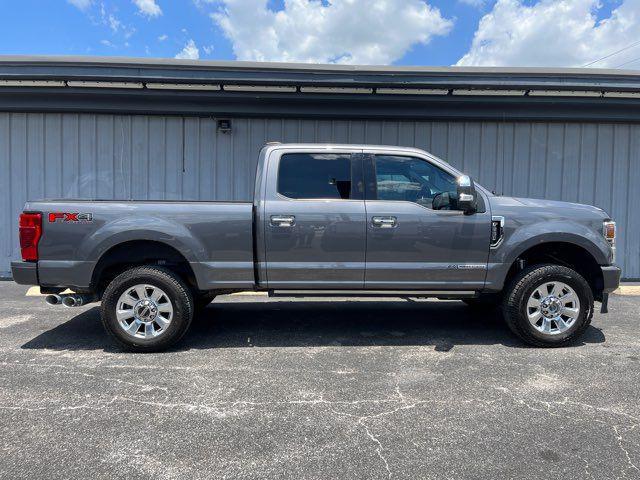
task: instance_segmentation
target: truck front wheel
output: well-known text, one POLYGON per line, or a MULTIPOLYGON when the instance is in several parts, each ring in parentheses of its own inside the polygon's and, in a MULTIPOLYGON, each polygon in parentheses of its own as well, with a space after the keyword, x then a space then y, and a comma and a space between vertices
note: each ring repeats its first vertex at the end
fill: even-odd
POLYGON ((117 276, 107 287, 102 298, 101 315, 104 327, 123 347, 131 351, 144 352, 159 351, 167 348, 181 339, 191 324, 194 308, 193 299, 189 289, 177 275, 168 269, 152 266, 144 266, 130 269, 117 276))
POLYGON ((593 295, 590 287, 584 278, 574 270, 563 266, 546 264, 547 265, 534 265, 525 269, 516 276, 506 291, 503 306, 504 318, 510 329, 528 344, 543 347, 557 347, 564 346, 572 342, 585 332, 591 321, 593 313, 593 295))

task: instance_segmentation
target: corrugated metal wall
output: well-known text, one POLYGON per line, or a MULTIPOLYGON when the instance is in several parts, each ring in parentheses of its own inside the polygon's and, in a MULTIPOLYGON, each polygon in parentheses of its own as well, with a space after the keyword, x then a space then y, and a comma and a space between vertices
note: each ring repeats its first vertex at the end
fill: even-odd
POLYGON ((26 200, 48 197, 158 199, 245 200, 251 199, 257 151, 266 141, 363 143, 414 146, 428 150, 475 177, 481 184, 504 194, 590 203, 604 208, 619 222, 619 258, 625 278, 640 278, 640 216, 630 208, 640 202, 640 126, 620 124, 473 122, 330 121, 261 119, 233 119, 233 133, 217 133, 214 119, 200 118, 95 115, 85 114, 36 114, 0 113, 0 250, 0 274, 9 274, 9 260, 19 258, 16 220, 26 200))

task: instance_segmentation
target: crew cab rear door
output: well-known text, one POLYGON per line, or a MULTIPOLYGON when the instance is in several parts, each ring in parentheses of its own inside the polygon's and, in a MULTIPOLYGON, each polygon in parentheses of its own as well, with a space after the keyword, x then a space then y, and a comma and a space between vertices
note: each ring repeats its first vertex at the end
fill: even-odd
POLYGON ((273 151, 268 161, 263 221, 267 280, 269 288, 294 288, 307 289, 340 288, 361 289, 364 285, 366 226, 363 185, 361 150, 333 148, 307 149, 273 151))
POLYGON ((364 161, 367 226, 367 242, 365 288, 373 289, 476 290, 482 288, 485 281, 490 240, 491 217, 485 206, 485 201, 480 201, 481 211, 468 215, 456 210, 433 210, 432 199, 438 192, 456 192, 456 178, 454 174, 428 158, 400 151, 365 151, 364 161))

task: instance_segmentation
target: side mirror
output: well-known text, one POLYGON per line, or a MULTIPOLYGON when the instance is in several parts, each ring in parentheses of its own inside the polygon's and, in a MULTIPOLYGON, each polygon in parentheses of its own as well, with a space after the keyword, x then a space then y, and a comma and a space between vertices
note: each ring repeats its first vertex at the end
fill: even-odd
POLYGON ((467 175, 461 175, 457 180, 457 201, 458 209, 462 211, 466 214, 473 214, 477 209, 477 193, 472 179, 467 175))

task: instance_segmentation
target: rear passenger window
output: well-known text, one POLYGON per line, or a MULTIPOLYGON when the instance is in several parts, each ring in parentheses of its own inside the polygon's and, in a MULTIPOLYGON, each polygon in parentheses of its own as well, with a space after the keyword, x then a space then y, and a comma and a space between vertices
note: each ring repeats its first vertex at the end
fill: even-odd
POLYGON ((351 199, 351 158, 349 154, 301 154, 286 154, 281 157, 279 165, 277 189, 278 193, 286 197, 294 199, 351 199))

